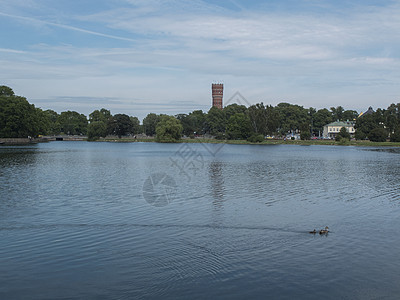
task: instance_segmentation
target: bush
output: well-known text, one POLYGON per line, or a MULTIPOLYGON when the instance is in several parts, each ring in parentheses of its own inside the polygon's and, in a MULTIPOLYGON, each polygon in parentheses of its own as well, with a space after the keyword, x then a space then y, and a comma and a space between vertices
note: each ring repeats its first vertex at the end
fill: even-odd
POLYGON ((360 130, 356 130, 355 135, 356 140, 364 140, 368 137, 367 136, 364 132, 360 130))
POLYGON ((348 144, 350 140, 347 138, 345 138, 341 137, 338 141, 337 139, 335 140, 339 142, 337 143, 340 145, 346 145, 348 144))
POLYGON ((246 140, 252 143, 260 143, 264 141, 264 136, 261 134, 254 134, 252 135, 246 140))
POLYGON ((400 142, 400 128, 396 128, 393 134, 391 134, 390 139, 391 142, 400 142))
POLYGON ((346 128, 344 127, 343 126, 340 130, 340 132, 336 135, 335 140, 337 141, 341 141, 343 139, 350 140, 350 135, 346 128))
POLYGON ((157 123, 156 128, 156 141, 159 142, 169 143, 173 142, 177 142, 181 138, 183 129, 181 122, 174 117, 172 116, 168 116, 164 115, 160 117, 160 121, 157 123))
POLYGON ((88 135, 88 141, 95 141, 99 139, 101 137, 105 137, 107 134, 107 127, 105 123, 101 121, 94 121, 88 125, 87 133, 88 135))
POLYGON ((371 130, 369 134, 368 133, 368 138, 370 141, 377 142, 385 142, 387 138, 387 134, 388 135, 385 129, 381 128, 376 128, 372 130, 371 130))
POLYGON ((302 131, 300 134, 300 139, 303 140, 310 140, 311 138, 311 133, 308 131, 302 131))
POLYGON ((215 135, 215 139, 220 140, 225 140, 226 138, 224 133, 218 133, 216 134, 215 135))

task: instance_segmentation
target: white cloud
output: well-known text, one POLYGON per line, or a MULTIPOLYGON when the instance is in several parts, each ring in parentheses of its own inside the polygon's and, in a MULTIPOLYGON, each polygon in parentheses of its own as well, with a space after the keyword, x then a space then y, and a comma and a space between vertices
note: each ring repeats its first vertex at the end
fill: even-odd
MULTIPOLYGON (((51 19, 27 14, 18 15, 18 9, 24 13, 28 10, 9 4, 0 16, 10 18, 16 22, 31 23, 71 33, 71 37, 66 45, 61 34, 55 41, 42 40, 27 45, 21 50, 17 47, 1 47, 0 70, 1 80, 22 88, 26 97, 37 99, 65 99, 56 105, 68 105, 67 97, 72 97, 86 103, 85 109, 90 109, 93 104, 86 97, 121 100, 121 102, 110 101, 110 108, 124 110, 147 109, 143 103, 148 103, 148 112, 158 108, 182 113, 182 101, 191 101, 196 105, 206 108, 210 101, 209 84, 215 80, 223 80, 227 87, 226 96, 238 90, 247 95, 252 103, 266 99, 272 102, 286 99, 307 106, 313 105, 318 107, 342 105, 349 108, 377 103, 384 97, 390 101, 396 95, 400 81, 399 55, 400 37, 396 34, 400 25, 398 4, 375 8, 361 6, 349 11, 337 9, 333 14, 327 10, 322 14, 307 10, 290 12, 259 10, 232 11, 200 1, 150 1, 128 0, 116 8, 104 9, 99 13, 83 14, 78 11, 67 16, 61 12, 51 19), (84 40, 86 36, 96 38, 96 44, 84 40)), ((42 1, 30 1, 32 9, 44 8, 42 1)), ((77 105, 75 101, 70 101, 71 106, 77 105)))

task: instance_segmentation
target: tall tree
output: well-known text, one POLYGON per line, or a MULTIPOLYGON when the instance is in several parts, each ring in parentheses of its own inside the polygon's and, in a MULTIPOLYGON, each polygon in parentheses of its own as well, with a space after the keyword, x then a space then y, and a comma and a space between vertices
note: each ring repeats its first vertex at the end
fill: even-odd
POLYGON ((106 137, 107 133, 107 125, 105 122, 101 121, 92 121, 88 126, 87 130, 88 140, 93 141, 98 139, 101 137, 106 137))
POLYGON ((157 115, 153 113, 149 113, 143 120, 143 125, 144 133, 149 136, 153 136, 156 132, 156 126, 160 119, 160 116, 157 115))
POLYGON ((348 121, 352 122, 356 120, 358 116, 358 115, 357 111, 353 110, 345 110, 343 114, 342 120, 340 121, 348 121))
POLYGON ((96 110, 89 114, 89 120, 90 124, 92 122, 101 121, 107 123, 111 117, 111 115, 110 111, 104 108, 100 109, 102 110, 96 110))
POLYGON ((204 132, 205 121, 205 117, 204 113, 200 110, 196 110, 188 114, 180 114, 176 115, 176 117, 181 123, 183 127, 183 132, 186 136, 190 136, 196 134, 203 134, 204 132))
POLYGON ((174 142, 178 141, 181 137, 183 128, 179 120, 172 116, 163 115, 160 117, 160 121, 157 123, 156 130, 156 141, 161 142, 174 142))
POLYGON ((334 108, 336 107, 331 107, 332 116, 334 120, 339 120, 339 121, 343 120, 344 108, 341 106, 337 106, 339 107, 334 108))
POLYGON ((219 133, 225 133, 226 127, 226 122, 225 113, 221 110, 215 107, 212 107, 208 112, 206 118, 206 123, 205 127, 207 132, 213 135, 215 135, 219 133))
POLYGON ((48 121, 45 117, 45 115, 42 110, 37 108, 32 104, 29 103, 26 98, 15 95, 12 89, 6 86, 0 86, 0 137, 19 138, 31 136, 34 137, 39 134, 43 134, 47 131, 48 121))
POLYGON ((332 114, 332 112, 325 108, 317 111, 313 116, 313 131, 314 135, 320 136, 322 134, 324 126, 334 121, 332 114))
POLYGON ((226 131, 228 139, 246 139, 252 134, 250 119, 248 115, 244 113, 237 113, 235 114, 229 118, 227 125, 227 129, 226 131))
POLYGON ((111 130, 111 134, 117 135, 120 139, 123 136, 130 134, 133 132, 133 125, 131 120, 129 116, 125 114, 115 114, 110 120, 110 124, 112 125, 108 128, 111 130))
POLYGON ((140 125, 140 122, 138 118, 133 116, 130 116, 130 118, 132 125, 132 134, 136 134, 134 135, 141 133, 141 129, 142 129, 140 125))
POLYGON ((247 110, 246 106, 233 103, 223 108, 223 111, 225 115, 226 120, 229 120, 230 117, 238 113, 246 113, 247 111, 247 110))
POLYGON ((384 111, 385 125, 389 132, 390 136, 399 128, 400 124, 400 103, 396 104, 392 104, 384 111))
POLYGON ((73 135, 83 135, 87 133, 87 129, 88 121, 86 116, 75 111, 65 111, 61 113, 58 119, 61 129, 61 130, 64 134, 73 135))
POLYGON ((308 110, 298 105, 294 105, 287 103, 279 103, 276 108, 278 110, 280 117, 280 130, 282 134, 286 134, 289 132, 299 131, 304 123, 309 123, 310 119, 308 114, 308 110))
POLYGON ((267 124, 268 120, 267 111, 263 103, 262 102, 251 106, 248 109, 248 113, 253 132, 257 133, 258 134, 266 135, 267 131, 267 124))
POLYGON ((59 114, 56 112, 52 110, 49 109, 44 112, 46 114, 46 118, 47 118, 49 122, 49 126, 47 134, 55 135, 60 134, 61 130, 61 127, 59 121, 59 114))

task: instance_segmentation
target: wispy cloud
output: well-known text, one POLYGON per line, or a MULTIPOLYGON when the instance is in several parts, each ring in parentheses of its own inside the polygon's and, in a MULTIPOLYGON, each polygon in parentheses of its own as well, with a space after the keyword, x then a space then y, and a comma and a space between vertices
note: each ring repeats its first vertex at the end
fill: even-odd
POLYGON ((400 37, 396 34, 400 26, 400 3, 385 0, 379 5, 371 5, 372 1, 337 2, 317 1, 282 1, 278 9, 263 1, 237 1, 221 2, 221 6, 198 0, 176 0, 172 1, 148 0, 93 1, 93 7, 83 10, 73 9, 71 2, 60 1, 71 13, 53 7, 47 8, 48 2, 30 0, 28 10, 18 2, 7 1, 0 13, 0 19, 11 20, 10 24, 26 24, 26 34, 11 28, 10 34, 14 39, 0 48, 0 80, 20 88, 22 93, 35 99, 49 99, 59 97, 73 97, 63 101, 65 106, 77 107, 77 99, 86 105, 86 111, 94 107, 90 98, 109 99, 121 99, 121 104, 110 100, 109 107, 125 111, 138 109, 151 111, 157 109, 173 112, 180 112, 191 105, 180 105, 190 100, 194 106, 207 108, 210 102, 209 84, 214 80, 225 81, 227 96, 239 90, 253 103, 261 101, 273 103, 280 100, 292 101, 302 105, 320 107, 340 105, 360 110, 369 105, 382 106, 382 99, 394 102, 400 81, 400 37), (52 32, 42 31, 42 27, 51 28, 52 32))
POLYGON ((23 16, 13 15, 0 12, 0 15, 3 16, 10 18, 17 19, 24 21, 28 23, 32 23, 51 26, 57 27, 65 29, 79 32, 91 35, 99 36, 101 37, 119 40, 135 42, 136 40, 128 38, 118 36, 114 35, 106 34, 99 32, 88 30, 81 28, 73 26, 62 24, 46 21, 34 18, 23 16))

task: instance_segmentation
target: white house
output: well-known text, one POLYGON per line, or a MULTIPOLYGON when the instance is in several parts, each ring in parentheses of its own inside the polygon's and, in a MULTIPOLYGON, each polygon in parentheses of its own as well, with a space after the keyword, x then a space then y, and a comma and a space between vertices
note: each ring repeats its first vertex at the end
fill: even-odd
POLYGON ((323 137, 326 138, 335 138, 338 133, 339 133, 341 128, 344 127, 345 127, 348 132, 352 135, 354 135, 355 131, 354 127, 354 123, 349 121, 345 122, 340 121, 336 121, 336 122, 331 123, 324 126, 323 131, 323 137))

